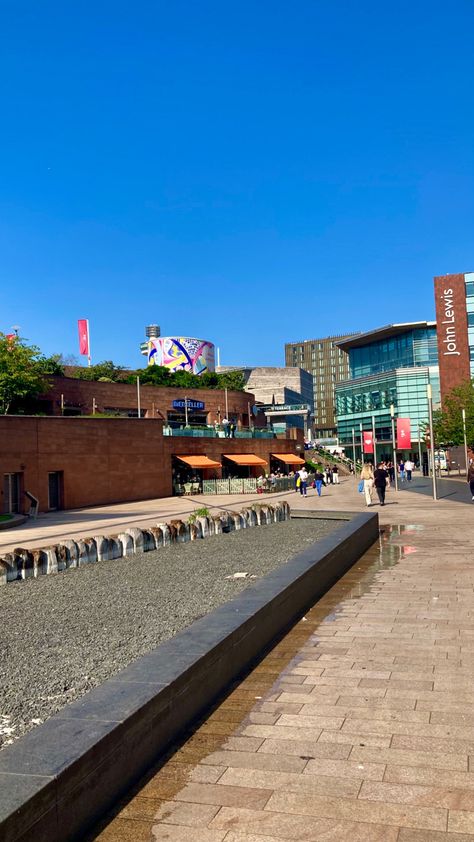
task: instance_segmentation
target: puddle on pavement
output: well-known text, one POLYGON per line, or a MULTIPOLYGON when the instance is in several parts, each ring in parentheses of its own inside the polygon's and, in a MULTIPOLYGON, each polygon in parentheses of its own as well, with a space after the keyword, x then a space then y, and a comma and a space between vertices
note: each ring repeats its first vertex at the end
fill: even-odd
POLYGON ((416 524, 384 526, 380 532, 379 539, 324 596, 320 598, 278 643, 242 678, 234 683, 198 724, 184 734, 180 742, 171 747, 167 753, 117 805, 83 842, 121 842, 130 839, 130 819, 138 819, 149 824, 149 831, 139 838, 150 842, 154 840, 153 828, 159 825, 165 809, 182 788, 192 782, 204 782, 213 767, 200 763, 213 752, 233 748, 239 750, 238 742, 245 727, 260 720, 263 703, 274 701, 275 696, 293 685, 283 682, 288 675, 306 656, 302 649, 309 646, 313 647, 328 640, 327 636, 317 634, 321 626, 341 618, 346 603, 370 594, 381 571, 395 567, 404 558, 418 551, 408 540, 425 528, 416 524))

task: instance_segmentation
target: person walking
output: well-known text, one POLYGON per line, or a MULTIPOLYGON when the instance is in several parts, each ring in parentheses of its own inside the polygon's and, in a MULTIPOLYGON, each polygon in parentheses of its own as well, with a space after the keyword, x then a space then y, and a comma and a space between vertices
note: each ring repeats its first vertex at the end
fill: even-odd
POLYGON ((387 484, 389 477, 388 473, 384 466, 384 463, 380 462, 378 466, 374 473, 374 484, 379 500, 381 506, 385 505, 385 496, 387 484))
POLYGON ((307 487, 308 473, 304 465, 299 472, 300 482, 300 492, 302 496, 307 496, 307 487))
POLYGON ((318 496, 321 496, 322 486, 324 481, 324 477, 323 473, 319 470, 317 470, 315 474, 315 486, 318 496))
POLYGON ((412 477, 412 472, 414 469, 414 464, 409 458, 405 463, 405 468, 407 481, 411 483, 412 477))
POLYGON ((474 502, 474 463, 471 458, 469 465, 467 475, 467 482, 469 483, 472 499, 474 502))
POLYGON ((406 477, 405 470, 405 463, 403 459, 401 459, 399 464, 400 482, 402 483, 404 482, 406 477))
POLYGON ((372 501, 372 490, 374 479, 374 473, 372 463, 365 463, 362 468, 360 477, 364 484, 364 493, 367 506, 370 506, 372 501))
POLYGON ((334 484, 339 484, 339 474, 338 470, 337 465, 334 465, 332 469, 332 480, 334 484))
POLYGON ((222 425, 224 430, 225 437, 228 438, 229 436, 230 429, 230 425, 229 420, 225 416, 222 421, 222 425))

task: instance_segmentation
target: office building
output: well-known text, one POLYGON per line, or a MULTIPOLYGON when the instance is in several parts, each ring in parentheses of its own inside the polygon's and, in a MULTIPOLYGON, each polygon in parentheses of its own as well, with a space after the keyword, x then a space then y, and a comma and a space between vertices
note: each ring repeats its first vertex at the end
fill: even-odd
POLYGON ((349 378, 336 385, 336 404, 337 430, 339 441, 350 453, 353 431, 358 445, 361 430, 370 431, 374 422, 376 442, 388 444, 384 452, 389 454, 392 440, 390 406, 394 406, 396 417, 410 418, 412 443, 417 447, 420 425, 423 430, 428 418, 427 384, 432 384, 433 400, 435 407, 440 404, 440 393, 436 323, 431 321, 389 325, 338 342, 338 347, 348 358, 349 378))
POLYGON ((311 374, 313 385, 313 438, 321 441, 334 438, 336 434, 336 426, 334 408, 334 394, 335 384, 349 378, 349 363, 347 354, 338 347, 337 343, 355 334, 346 334, 285 344, 285 361, 287 366, 298 366, 311 374))

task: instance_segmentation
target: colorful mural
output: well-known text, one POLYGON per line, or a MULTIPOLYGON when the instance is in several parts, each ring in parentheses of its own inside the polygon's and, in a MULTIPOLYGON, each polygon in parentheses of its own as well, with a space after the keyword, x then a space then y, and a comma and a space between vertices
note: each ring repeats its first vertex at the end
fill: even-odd
POLYGON ((152 337, 147 344, 148 364, 163 366, 173 371, 186 370, 194 374, 199 375, 207 371, 215 371, 215 356, 213 343, 205 340, 189 337, 152 337))

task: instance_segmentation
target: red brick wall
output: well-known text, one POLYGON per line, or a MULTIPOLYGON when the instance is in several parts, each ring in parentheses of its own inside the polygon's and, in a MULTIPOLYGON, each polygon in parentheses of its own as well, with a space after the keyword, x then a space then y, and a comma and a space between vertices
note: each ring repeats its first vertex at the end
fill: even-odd
MULTIPOLYGON (((64 509, 168 496, 172 494, 172 455, 202 454, 221 462, 223 453, 253 453, 265 459, 270 464, 270 453, 296 453, 295 441, 284 439, 219 439, 168 437, 162 435, 162 425, 160 421, 149 419, 112 419, 0 416, 0 491, 3 495, 3 473, 23 473, 23 487, 40 499, 40 511, 48 510, 48 472, 60 471, 64 472, 64 509)), ((0 512, 3 508, 3 498, 0 502, 0 512)))
POLYGON ((438 276, 434 278, 440 379, 441 395, 442 400, 451 389, 470 378, 470 369, 467 322, 465 284, 464 274, 455 274, 454 275, 438 276))
MULTIPOLYGON (((64 377, 50 377, 51 389, 43 398, 53 404, 52 410, 55 415, 61 415, 61 395, 63 395, 65 406, 81 407, 81 414, 92 414, 94 397, 97 412, 103 412, 106 407, 115 407, 137 409, 137 390, 135 385, 119 383, 94 382, 64 377)), ((208 423, 212 423, 220 417, 224 418, 226 411, 225 391, 221 390, 205 389, 196 389, 188 390, 171 387, 140 386, 141 408, 147 410, 147 417, 167 419, 167 412, 173 410, 173 400, 183 400, 186 395, 188 399, 205 402, 204 412, 208 414, 208 423)), ((227 398, 229 415, 237 418, 248 425, 248 405, 252 406, 255 402, 255 395, 245 392, 228 391, 227 398)))

